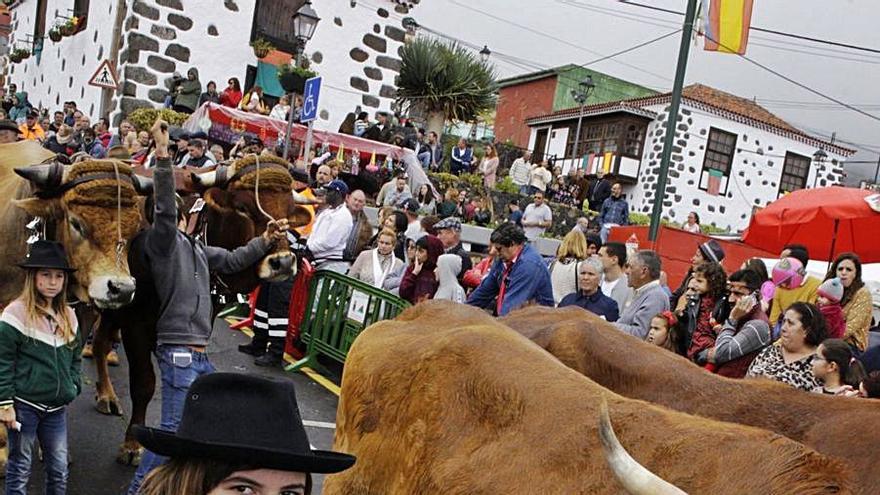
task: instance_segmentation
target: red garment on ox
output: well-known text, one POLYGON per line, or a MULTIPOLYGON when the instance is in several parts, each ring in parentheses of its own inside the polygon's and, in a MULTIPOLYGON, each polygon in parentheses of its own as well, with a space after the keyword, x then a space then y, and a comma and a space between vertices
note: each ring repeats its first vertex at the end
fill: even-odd
POLYGON ((824 188, 806 189, 795 191, 770 204, 752 217, 750 225, 744 234, 743 240, 746 244, 778 254, 786 244, 796 243, 805 245, 809 250, 811 258, 830 261, 843 252, 856 252, 864 263, 880 262, 880 245, 877 241, 877 234, 880 230, 880 214, 871 208, 866 200, 873 192, 861 189, 833 186, 824 188))

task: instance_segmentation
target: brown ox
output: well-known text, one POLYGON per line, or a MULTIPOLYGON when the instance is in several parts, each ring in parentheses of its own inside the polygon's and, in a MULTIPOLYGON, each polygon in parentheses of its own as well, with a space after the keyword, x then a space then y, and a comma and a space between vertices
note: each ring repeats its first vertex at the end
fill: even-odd
MULTIPOLYGON (((275 157, 261 157, 259 171, 259 207, 257 200, 257 159, 251 155, 230 166, 221 165, 214 171, 192 176, 193 182, 203 188, 206 205, 199 215, 198 233, 209 245, 231 249, 242 246, 254 237, 263 233, 269 220, 260 210, 275 218, 288 218, 291 228, 307 224, 311 218, 308 210, 293 203, 292 181, 287 162, 275 157)), ((148 264, 143 256, 143 237, 139 235, 133 242, 129 261, 140 288, 132 305, 119 310, 103 312, 93 345, 93 350, 98 377, 96 385, 96 408, 103 414, 122 415, 121 405, 110 380, 106 360, 115 330, 120 329, 129 367, 130 392, 132 401, 132 415, 117 459, 120 463, 136 465, 140 460, 142 449, 131 432, 133 425, 144 424, 147 407, 155 392, 155 374, 150 355, 156 344, 155 326, 159 313, 159 304, 153 288, 148 264)), ((282 279, 295 274, 297 262, 286 243, 278 243, 274 252, 263 259, 256 268, 233 275, 220 277, 222 288, 234 293, 249 293, 262 280, 282 279)), ((215 300, 215 315, 218 309, 215 300)))
POLYGON ((354 468, 327 478, 323 487, 326 495, 512 494, 517 493, 564 494, 619 494, 622 490, 602 456, 597 421, 600 403, 606 399, 621 441, 645 467, 676 486, 695 494, 849 493, 848 475, 842 465, 784 437, 756 428, 695 417, 616 395, 568 368, 534 344, 474 308, 436 300, 410 308, 393 321, 381 322, 367 329, 357 338, 346 361, 338 410, 334 449, 358 456, 354 468))
MULTIPOLYGON (((501 321, 556 356, 562 363, 602 385, 625 396, 658 404, 691 414, 763 428, 785 436, 843 461, 854 471, 858 493, 880 494, 880 472, 876 465, 880 436, 871 425, 880 424, 880 408, 874 401, 826 396, 802 392, 785 385, 767 380, 732 380, 706 372, 679 356, 619 332, 606 322, 579 308, 555 309, 532 307, 512 313, 501 321)), ((721 445, 717 453, 722 456, 730 449, 721 445)))

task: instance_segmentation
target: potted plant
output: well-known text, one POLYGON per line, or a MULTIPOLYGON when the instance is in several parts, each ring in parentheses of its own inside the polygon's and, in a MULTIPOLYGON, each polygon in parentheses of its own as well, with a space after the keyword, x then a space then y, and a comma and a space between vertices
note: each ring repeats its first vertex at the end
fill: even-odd
POLYGON ((258 38, 252 42, 250 46, 253 48, 254 53, 257 58, 263 58, 267 56, 271 51, 275 49, 274 45, 262 38, 258 38))
POLYGON ((78 24, 78 20, 75 16, 68 19, 58 27, 60 32, 63 36, 71 36, 76 33, 77 28, 78 24))
POLYGON ((280 85, 287 92, 297 93, 302 94, 306 80, 313 77, 317 76, 316 72, 308 68, 308 66, 303 67, 292 64, 285 64, 279 67, 278 76, 280 85))
POLYGON ((18 63, 30 57, 30 53, 27 49, 21 48, 14 48, 9 54, 10 61, 14 63, 18 63))
POLYGON ((55 26, 48 31, 48 37, 54 42, 59 42, 63 37, 60 27, 61 26, 55 26))

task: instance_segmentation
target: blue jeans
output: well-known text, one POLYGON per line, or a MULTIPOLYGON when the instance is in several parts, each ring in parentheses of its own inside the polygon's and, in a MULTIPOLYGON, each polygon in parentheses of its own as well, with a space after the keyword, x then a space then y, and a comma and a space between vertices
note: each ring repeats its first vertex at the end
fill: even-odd
POLYGON ((9 455, 6 474, 6 495, 26 495, 36 443, 38 440, 43 453, 43 461, 46 472, 46 481, 45 494, 50 495, 62 495, 66 493, 68 474, 68 447, 66 409, 62 409, 48 413, 19 402, 15 402, 16 419, 21 425, 20 431, 8 430, 9 455))
MULTIPOLYGON (((155 353, 159 364, 161 383, 161 412, 160 429, 168 431, 176 432, 180 422, 187 393, 190 386, 199 376, 215 372, 214 366, 209 362, 207 354, 195 351, 186 346, 168 345, 159 345, 155 353), (183 355, 187 354, 191 356, 191 363, 186 363, 185 355, 183 362, 174 362, 173 354, 183 355)), ((144 479, 149 472, 165 462, 166 458, 147 450, 144 455, 129 487, 128 494, 133 495, 137 494, 144 479)))
POLYGON ((422 152, 417 155, 418 159, 422 165, 423 169, 428 170, 431 164, 431 152, 422 152))

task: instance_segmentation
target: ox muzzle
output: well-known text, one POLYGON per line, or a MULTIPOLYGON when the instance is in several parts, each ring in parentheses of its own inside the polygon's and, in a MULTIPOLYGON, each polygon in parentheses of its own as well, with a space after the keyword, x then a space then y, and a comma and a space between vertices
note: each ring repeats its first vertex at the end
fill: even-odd
POLYGON ((134 278, 129 276, 105 276, 93 277, 88 287, 89 298, 99 309, 117 309, 130 304, 133 300, 136 288, 136 282, 134 278))

